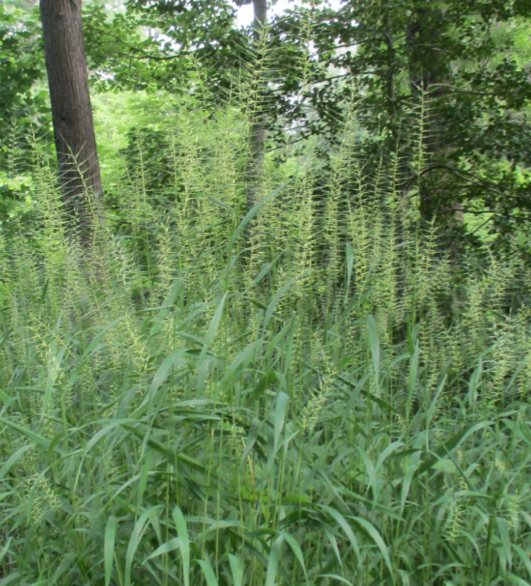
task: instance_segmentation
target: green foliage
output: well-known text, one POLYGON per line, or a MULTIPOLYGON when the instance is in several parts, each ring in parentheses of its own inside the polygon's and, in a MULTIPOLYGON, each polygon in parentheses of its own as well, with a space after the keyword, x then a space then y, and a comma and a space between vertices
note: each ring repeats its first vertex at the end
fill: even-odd
POLYGON ((130 2, 127 10, 105 11, 97 1, 86 12, 87 44, 94 75, 103 87, 150 90, 97 94, 93 99, 106 194, 90 247, 83 251, 67 222, 48 149, 11 118, 7 141, 32 146, 7 148, 5 170, 0 170, 5 222, 0 225, 0 584, 100 585, 159 584, 238 586, 380 584, 493 586, 531 583, 531 514, 529 492, 530 274, 510 229, 524 207, 503 201, 505 185, 526 194, 525 136, 515 122, 526 107, 526 3, 486 2, 358 2, 355 27, 350 5, 335 13, 317 5, 277 20, 252 50, 245 32, 232 32, 232 7, 221 3, 130 2), (426 204, 442 191, 438 213, 452 200, 491 203, 494 223, 511 247, 509 255, 496 254, 478 238, 474 249, 461 246, 465 227, 456 222, 441 230, 426 204), (249 212, 246 205, 251 122, 258 109, 284 130, 265 160, 260 203, 249 212), (459 173, 478 172, 481 181, 463 186, 432 164, 442 156, 459 157, 459 173), (361 43, 350 55, 335 55, 332 39, 361 43), (437 93, 442 78, 450 80, 456 93, 437 93), (146 24, 171 38, 144 34, 146 24), (279 148, 283 141, 298 141, 297 147, 279 148))
POLYGON ((199 72, 216 92, 231 85, 230 78, 241 64, 250 43, 243 32, 233 29, 235 8, 229 2, 165 2, 157 3, 132 1, 126 3, 126 10, 109 11, 105 5, 88 4, 86 8, 84 18, 84 34, 91 70, 102 87, 142 90, 147 89, 163 89, 179 94, 188 92, 193 86, 199 72))
POLYGON ((0 114, 4 116, 8 113, 13 114, 16 108, 20 108, 19 116, 26 110, 33 101, 30 91, 35 81, 41 78, 43 73, 39 50, 36 40, 38 25, 35 21, 36 14, 27 14, 22 11, 14 10, 7 11, 4 6, 0 4, 0 61, 1 65, 0 102, 2 110, 0 114))
POLYGON ((528 50, 525 45, 530 10, 524 2, 394 1, 349 3, 334 11, 317 2, 310 7, 296 6, 286 14, 272 18, 260 47, 252 46, 250 32, 233 29, 234 7, 229 3, 128 2, 127 11, 111 14, 102 7, 90 5, 85 18, 87 45, 95 75, 104 86, 140 89, 164 89, 180 95, 200 87, 204 97, 217 104, 229 102, 245 86, 255 93, 253 106, 266 114, 266 122, 276 146, 313 135, 340 142, 347 102, 356 101, 360 140, 358 152, 375 161, 378 152, 401 151, 402 191, 420 191, 423 216, 450 228, 462 219, 507 249, 512 246, 512 233, 526 230, 529 213, 529 129, 525 121, 529 109, 528 50), (425 112, 423 135, 427 152, 423 167, 416 165, 414 148, 418 141, 412 130, 411 112, 417 107, 425 112), (145 37, 145 26, 155 33, 145 37))
POLYGON ((32 207, 32 180, 27 171, 32 162, 36 138, 46 136, 48 130, 47 117, 49 110, 47 102, 47 94, 40 83, 44 73, 44 66, 40 41, 39 25, 36 21, 37 17, 31 6, 26 6, 22 3, 16 3, 9 8, 0 5, 0 225, 14 214, 26 214, 32 207))
MULTIPOLYGON (((329 142, 340 143, 347 103, 356 102, 360 140, 358 148, 364 159, 378 160, 377 152, 400 151, 401 191, 420 192, 423 216, 450 229, 449 240, 453 240, 452 228, 462 220, 507 250, 513 245, 513 233, 527 231, 529 209, 531 138, 526 120, 529 108, 530 83, 527 75, 530 6, 525 2, 422 0, 344 3, 335 11, 320 2, 298 7, 272 19, 258 45, 253 44, 251 30, 234 29, 235 5, 228 1, 192 2, 130 0, 124 3, 85 2, 84 18, 85 43, 93 82, 99 89, 165 91, 181 96, 199 92, 213 106, 237 102, 240 91, 253 93, 248 106, 264 115, 273 149, 312 135, 327 139, 321 156, 326 157, 329 142), (416 107, 425 113, 422 131, 426 156, 422 167, 415 158, 416 135, 412 131, 411 114, 416 107)), ((24 109, 26 120, 46 113, 43 94, 35 92, 35 82, 42 78, 43 67, 38 28, 26 5, 19 12, 2 9, 0 21, 4 61, 1 103, 8 105, 20 125, 24 109)))
POLYGON ((526 116, 529 110, 530 85, 524 47, 514 32, 522 26, 527 30, 530 16, 528 3, 490 1, 480 2, 411 0, 407 2, 390 1, 344 3, 339 10, 299 8, 280 24, 289 41, 299 37, 302 24, 309 20, 314 24, 311 38, 317 49, 316 60, 334 68, 333 74, 310 78, 320 83, 306 91, 305 99, 319 114, 306 121, 308 132, 336 136, 343 123, 339 96, 350 98, 351 86, 342 84, 342 79, 349 75, 355 80, 359 122, 367 131, 363 147, 373 153, 383 149, 402 149, 406 155, 402 189, 408 191, 414 186, 421 190, 423 215, 427 218, 437 217, 447 224, 457 209, 484 218, 501 242, 506 234, 525 226, 528 220, 530 139, 526 116), (413 103, 425 108, 426 165, 421 175, 411 162, 415 140, 411 141, 411 113, 413 103))
MULTIPOLYGON (((403 198, 396 175, 398 156, 390 155, 368 171, 349 163, 357 143, 355 118, 343 128, 341 144, 330 150, 330 170, 324 174, 312 140, 301 158, 276 168, 267 160, 263 192, 270 195, 249 215, 245 206, 245 156, 248 150, 248 118, 236 107, 204 112, 190 102, 177 106, 155 130, 175 139, 175 155, 165 149, 165 165, 177 173, 148 189, 140 170, 113 187, 127 203, 123 224, 99 224, 92 249, 84 252, 66 231, 61 200, 50 168, 42 161, 32 170, 39 195, 35 238, 31 240, 20 230, 0 233, 0 569, 4 584, 194 584, 248 586, 362 584, 524 584, 530 582, 529 415, 530 340, 529 273, 517 255, 502 263, 487 254, 450 255, 439 245, 436 229, 419 218, 418 200, 403 198)), ((136 157, 144 156, 143 140, 130 143, 136 157)))
MULTIPOLYGON (((167 123, 167 119, 174 110, 174 103, 177 101, 165 92, 152 93, 137 91, 101 92, 93 92, 91 99, 93 105, 95 129, 97 137, 101 171, 105 185, 105 194, 111 196, 116 190, 116 186, 122 181, 125 174, 124 163, 124 158, 119 155, 123 151, 130 151, 133 147, 128 137, 133 135, 133 128, 160 133, 167 123)), ((132 158, 128 160, 133 164, 132 158)))

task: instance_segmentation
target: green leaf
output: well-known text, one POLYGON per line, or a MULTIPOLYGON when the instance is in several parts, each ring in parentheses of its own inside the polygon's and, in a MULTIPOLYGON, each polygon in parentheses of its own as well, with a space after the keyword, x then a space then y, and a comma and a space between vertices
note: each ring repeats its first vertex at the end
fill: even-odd
POLYGON ((36 445, 40 445, 46 449, 49 447, 50 441, 38 434, 22 426, 0 416, 0 422, 8 426, 22 435, 33 441, 36 445))
POLYGON ((270 550, 269 554, 265 586, 274 586, 276 578, 282 545, 284 538, 281 534, 275 541, 272 546, 270 550))
POLYGON ((229 554, 229 561, 231 569, 233 580, 233 586, 243 586, 243 565, 241 559, 232 554, 229 554))
POLYGON ((275 295, 269 304, 264 319, 263 325, 264 331, 267 327, 267 326, 280 299, 287 290, 294 284, 297 279, 293 278, 287 283, 283 286, 281 288, 275 295))
POLYGON ((0 565, 5 555, 9 549, 9 545, 10 546, 13 539, 13 537, 9 537, 6 542, 1 551, 0 552, 0 565))
POLYGON ((390 557, 388 548, 385 544, 379 532, 370 522, 363 518, 357 516, 355 517, 348 517, 351 519, 365 529, 365 530, 372 539, 379 549, 389 570, 393 584, 395 583, 393 570, 390 557))
POLYGON ((290 179, 282 185, 275 190, 252 208, 246 215, 241 222, 233 234, 227 246, 227 250, 231 249, 237 239, 245 229, 246 227, 251 221, 266 204, 270 201, 288 185, 294 180, 290 179))
POLYGON ((123 427, 129 431, 143 442, 145 440, 147 445, 158 452, 166 458, 172 464, 176 459, 197 470, 204 471, 204 466, 186 454, 177 452, 173 452, 168 448, 156 440, 150 437, 148 437, 146 441, 145 434, 141 430, 134 426, 126 425, 122 423, 123 427))
POLYGON ((168 314, 171 308, 174 304, 178 294, 183 285, 181 277, 177 277, 173 282, 169 292, 162 305, 158 315, 154 321, 150 331, 150 337, 155 336, 160 330, 161 325, 164 320, 168 314))
POLYGON ((224 305, 228 294, 227 291, 223 296, 220 303, 217 308, 209 326, 200 356, 198 360, 197 368, 199 369, 202 363, 206 356, 208 349, 214 338, 218 329, 222 314, 224 305))
POLYGON ((16 580, 18 580, 17 584, 20 584, 20 577, 21 579, 20 572, 16 571, 0 580, 0 586, 7 586, 16 580))
POLYGON ((67 570, 73 565, 76 560, 76 554, 72 552, 65 554, 59 565, 52 578, 52 584, 58 584, 60 579, 67 570))
POLYGON ((373 316, 369 315, 368 314, 367 319, 369 327, 369 337, 373 366, 377 384, 379 380, 380 356, 380 347, 377 326, 373 316))
POLYGON ((386 459, 394 452, 404 445, 402 441, 395 441, 390 444, 380 455, 376 464, 370 475, 369 481, 367 487, 367 492, 377 478, 377 474, 386 459))
POLYGON ((118 524, 118 520, 114 515, 110 515, 105 529, 104 544, 104 554, 105 586, 109 586, 111 581, 115 544, 115 540, 118 524))
POLYGON ((335 509, 329 506, 323 505, 320 507, 329 514, 337 523, 343 530, 349 539, 358 560, 358 562, 361 558, 360 555, 360 547, 358 541, 351 528, 344 516, 335 509))
POLYGON ((175 537, 166 542, 160 546, 144 560, 143 564, 152 559, 169 552, 173 551, 182 547, 182 543, 180 537, 175 537))
POLYGON ((420 349, 417 343, 415 347, 413 355, 410 361, 410 366, 408 387, 408 391, 406 407, 406 421, 408 425, 410 421, 411 410, 413 402, 417 381, 419 361, 420 349))
POLYGON ((512 564, 512 553, 511 542, 509 534, 509 530, 507 521, 501 517, 496 517, 496 521, 498 526, 503 552, 509 568, 511 568, 512 564))
POLYGON ((261 340, 256 340, 250 344, 245 347, 242 351, 238 353, 230 365, 227 371, 226 378, 228 378, 233 375, 241 364, 262 345, 263 341, 261 340))
POLYGON ((82 365, 86 359, 91 355, 94 350, 107 333, 116 325, 128 317, 129 316, 122 316, 112 322, 96 335, 87 348, 79 360, 79 365, 82 365))
POLYGON ((346 245, 346 249, 347 271, 347 282, 346 293, 348 293, 350 286, 352 274, 354 257, 353 248, 351 243, 347 241, 346 245))
MULTIPOLYGON (((50 353, 47 363, 47 374, 45 390, 42 404, 40 422, 41 425, 48 412, 48 405, 53 392, 56 381, 59 374, 64 357, 72 339, 71 337, 62 347, 57 354, 50 353)), ((51 346, 54 347, 55 343, 51 346)))
POLYGON ((288 395, 281 390, 277 395, 276 400, 274 422, 274 438, 275 448, 278 444, 278 441, 280 437, 281 432, 284 425, 289 399, 288 395))
POLYGON ((27 444, 18 449, 9 457, 0 470, 0 481, 2 480, 10 469, 27 451, 33 447, 33 444, 27 444))
POLYGON ((175 524, 180 541, 180 549, 182 558, 184 586, 190 586, 190 543, 185 519, 181 509, 177 506, 175 506, 172 512, 172 516, 175 524))
POLYGON ((107 425, 99 431, 89 440, 85 446, 85 453, 88 453, 97 442, 103 437, 115 428, 119 426, 123 426, 126 427, 126 424, 133 423, 137 421, 133 419, 117 419, 112 421, 107 425))
POLYGON ((529 558, 529 553, 527 552, 521 547, 517 544, 513 543, 512 546, 515 551, 516 551, 527 571, 530 579, 531 579, 531 562, 529 558))
POLYGON ((326 578, 338 581, 348 586, 352 586, 352 583, 350 582, 346 579, 336 574, 321 574, 317 577, 322 578, 326 578))
POLYGON ((304 560, 303 554, 300 546, 298 542, 292 535, 288 533, 283 531, 279 531, 278 533, 283 536, 283 537, 288 544, 292 550, 302 569, 304 573, 306 581, 308 581, 308 578, 305 565, 304 560))
POLYGON ((246 296, 251 289, 262 280, 265 275, 272 270, 278 261, 284 254, 285 251, 282 251, 276 255, 276 256, 271 262, 266 264, 259 273, 253 280, 251 284, 246 288, 242 295, 246 296))
POLYGON ((199 564, 202 569, 206 579, 207 586, 219 586, 218 582, 210 562, 209 560, 194 560, 199 564))
POLYGON ((154 377, 150 386, 150 394, 153 395, 165 381, 171 369, 176 368, 186 363, 186 360, 182 356, 186 353, 186 349, 180 349, 173 352, 163 360, 154 377))
POLYGON ((437 448, 433 457, 429 459, 420 466, 415 473, 414 478, 415 478, 431 468, 441 459, 463 442, 468 436, 488 426, 492 425, 492 422, 486 421, 482 421, 463 430, 449 439, 443 444, 437 448))
POLYGON ((131 575, 134 556, 143 535, 147 527, 147 523, 151 517, 155 515, 158 511, 162 509, 162 505, 156 505, 149 508, 145 511, 142 514, 136 522, 129 542, 126 554, 125 566, 124 585, 127 586, 131 586, 131 575))

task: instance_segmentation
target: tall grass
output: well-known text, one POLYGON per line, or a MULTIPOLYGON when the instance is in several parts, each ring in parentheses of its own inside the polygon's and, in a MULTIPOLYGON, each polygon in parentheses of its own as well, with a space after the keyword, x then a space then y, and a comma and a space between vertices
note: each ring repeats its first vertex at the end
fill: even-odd
POLYGON ((501 262, 488 254, 450 258, 439 245, 435 228, 421 224, 414 201, 398 190, 397 155, 384 158, 369 171, 355 160, 355 132, 349 124, 325 171, 309 150, 280 168, 267 161, 261 190, 266 196, 250 214, 245 207, 248 122, 238 109, 228 107, 211 116, 185 106, 176 112, 168 128, 163 172, 170 178, 158 189, 148 179, 158 174, 144 162, 142 140, 137 141, 136 160, 115 194, 123 209, 111 213, 96 235, 92 262, 66 231, 61 199, 48 165, 37 160, 33 172, 40 201, 32 237, 22 225, 0 235, 0 585, 234 585, 482 585, 531 583, 530 414, 528 395, 531 380, 530 317, 524 296, 530 277, 517 257, 501 262))

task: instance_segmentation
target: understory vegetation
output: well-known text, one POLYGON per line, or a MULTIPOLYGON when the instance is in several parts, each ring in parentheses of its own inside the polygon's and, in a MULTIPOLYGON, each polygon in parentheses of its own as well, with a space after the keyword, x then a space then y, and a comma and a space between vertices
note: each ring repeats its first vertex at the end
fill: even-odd
MULTIPOLYGON (((261 202, 249 212, 246 208, 246 162, 250 121, 245 111, 235 106, 206 111, 190 100, 171 107, 163 126, 131 131, 129 147, 102 160, 103 175, 109 174, 104 211, 93 201, 97 224, 90 254, 69 233, 53 166, 34 147, 31 186, 34 204, 0 230, 0 585, 138 585, 231 586, 400 584, 404 586, 522 584, 531 583, 530 405, 531 361, 530 272, 517 253, 500 257, 480 243, 474 248, 441 245, 440 227, 419 217, 419 189, 403 192, 398 151, 367 162, 356 158, 358 136, 352 115, 324 167, 314 138, 279 164, 268 156, 261 181, 261 202)), ((422 111, 417 120, 418 165, 422 165, 422 111)))

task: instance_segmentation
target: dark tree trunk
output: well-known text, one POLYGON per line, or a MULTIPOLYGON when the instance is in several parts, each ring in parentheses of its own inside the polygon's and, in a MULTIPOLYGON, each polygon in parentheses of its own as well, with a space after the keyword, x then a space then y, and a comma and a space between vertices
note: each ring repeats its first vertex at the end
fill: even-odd
MULTIPOLYGON (((422 137, 424 153, 429 159, 430 165, 439 162, 448 152, 448 147, 443 144, 443 118, 437 114, 437 99, 444 95, 443 85, 447 82, 447 65, 444 52, 440 47, 445 47, 437 28, 433 26, 434 9, 425 8, 423 0, 413 0, 414 10, 411 15, 413 19, 406 25, 405 36, 407 49, 406 53, 409 57, 408 67, 410 91, 418 100, 422 91, 426 102, 435 111, 423 112, 424 131, 422 137)), ((383 38, 386 48, 387 67, 383 71, 383 78, 387 103, 388 121, 395 144, 399 144, 400 138, 403 131, 397 119, 398 105, 396 94, 397 74, 402 66, 397 61, 396 44, 401 35, 394 36, 393 21, 389 12, 382 17, 385 23, 383 38)), ((438 203, 431 187, 420 180, 420 169, 413 168, 412 157, 406 164, 406 180, 403 185, 405 195, 409 192, 415 182, 418 186, 421 205, 421 212, 425 218, 431 220, 438 203)), ((457 202, 451 204, 451 208, 443 210, 453 216, 458 223, 462 223, 462 207, 457 202)))
MULTIPOLYGON (((264 115, 262 111, 261 97, 262 91, 258 90, 258 98, 259 102, 256 106, 251 128, 250 143, 250 159, 248 167, 247 204, 249 209, 255 206, 261 199, 260 187, 263 170, 265 141, 265 126, 264 115)), ((267 22, 267 7, 266 0, 253 0, 254 16, 253 29, 254 27, 254 42, 256 51, 260 50, 263 32, 267 22)), ((264 86, 261 80, 259 85, 264 86)))
POLYGON ((253 0, 254 17, 254 21, 253 25, 254 29, 254 37, 255 43, 258 43, 263 29, 267 23, 267 5, 266 0, 253 0))
MULTIPOLYGON (((445 94, 445 86, 450 85, 450 72, 447 61, 448 58, 444 51, 444 40, 441 36, 436 23, 444 18, 444 13, 435 8, 430 11, 426 7, 418 6, 413 13, 417 18, 406 27, 406 39, 410 52, 409 75, 411 94, 415 95, 422 91, 429 102, 430 110, 426 119, 428 136, 425 144, 426 152, 432 164, 444 163, 450 153, 451 149, 444 139, 444 117, 437 113, 440 106, 438 102, 445 94)), ((446 205, 439 203, 429 190, 421 187, 420 192, 422 213, 431 220, 436 211, 443 212, 447 218, 450 226, 461 225, 463 221, 463 205, 458 201, 450 199, 446 205)), ((449 187, 447 192, 453 191, 449 187)))
POLYGON ((83 243, 87 245, 97 217, 93 205, 101 192, 101 182, 89 90, 86 59, 84 50, 81 12, 82 0, 40 0, 40 11, 42 20, 45 57, 51 101, 54 133, 60 181, 68 214, 73 226, 79 231, 83 243))

